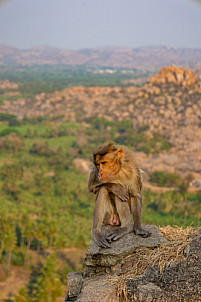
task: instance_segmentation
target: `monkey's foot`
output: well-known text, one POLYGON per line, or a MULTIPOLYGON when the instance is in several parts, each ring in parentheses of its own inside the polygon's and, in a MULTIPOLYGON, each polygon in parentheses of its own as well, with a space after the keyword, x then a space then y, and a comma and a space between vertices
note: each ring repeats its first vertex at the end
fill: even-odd
POLYGON ((151 232, 148 231, 141 228, 135 228, 134 226, 133 230, 135 235, 138 235, 144 238, 147 238, 151 236, 151 232))
POLYGON ((92 238, 96 243, 99 247, 106 248, 111 248, 111 244, 109 243, 104 235, 100 233, 95 233, 97 234, 93 234, 92 237, 92 238))
POLYGON ((118 227, 120 228, 115 228, 108 232, 106 236, 106 239, 110 241, 114 241, 117 240, 127 234, 132 231, 132 229, 125 227, 122 228, 118 227))

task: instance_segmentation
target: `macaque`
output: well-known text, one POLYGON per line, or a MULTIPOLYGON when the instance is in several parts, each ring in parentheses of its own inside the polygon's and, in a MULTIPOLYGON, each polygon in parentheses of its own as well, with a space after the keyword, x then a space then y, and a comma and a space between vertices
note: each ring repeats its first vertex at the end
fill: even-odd
POLYGON ((145 238, 150 236, 151 233, 142 229, 141 224, 142 192, 142 174, 134 158, 133 152, 124 147, 119 148, 111 143, 101 146, 95 151, 93 153, 93 164, 88 181, 88 190, 96 195, 96 199, 93 213, 92 232, 92 239, 101 247, 111 247, 110 241, 118 239, 132 231, 137 235, 139 235, 145 238), (113 228, 105 236, 101 231, 102 224, 107 224, 118 227, 113 228), (131 214, 133 215, 134 223, 134 227, 131 221, 131 214))

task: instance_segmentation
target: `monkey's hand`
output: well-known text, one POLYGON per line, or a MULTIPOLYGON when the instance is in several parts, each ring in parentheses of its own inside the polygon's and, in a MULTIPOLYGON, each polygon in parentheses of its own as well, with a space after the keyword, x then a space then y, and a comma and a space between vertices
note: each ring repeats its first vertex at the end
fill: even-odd
POLYGON ((97 186, 93 188, 92 191, 94 194, 97 194, 100 189, 100 186, 97 186))
POLYGON ((122 186, 118 184, 110 183, 108 183, 105 185, 109 192, 110 192, 117 196, 122 202, 126 202, 129 198, 130 197, 129 194, 126 189, 122 186))

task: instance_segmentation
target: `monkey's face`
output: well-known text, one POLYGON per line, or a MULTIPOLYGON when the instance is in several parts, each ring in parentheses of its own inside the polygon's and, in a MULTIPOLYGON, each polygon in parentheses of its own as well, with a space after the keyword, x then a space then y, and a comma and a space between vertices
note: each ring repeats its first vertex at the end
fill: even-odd
POLYGON ((121 167, 121 163, 122 153, 121 155, 118 149, 117 151, 108 153, 104 155, 97 155, 95 161, 96 168, 98 169, 98 176, 99 180, 103 183, 105 183, 109 181, 120 171, 121 167))

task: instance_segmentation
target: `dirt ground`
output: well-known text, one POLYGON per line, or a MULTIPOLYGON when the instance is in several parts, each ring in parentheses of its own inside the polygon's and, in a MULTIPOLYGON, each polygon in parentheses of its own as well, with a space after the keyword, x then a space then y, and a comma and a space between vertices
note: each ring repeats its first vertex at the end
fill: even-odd
MULTIPOLYGON (((18 293, 19 289, 26 286, 29 282, 32 270, 22 267, 12 266, 10 274, 5 281, 0 281, 0 302, 5 302, 6 299, 11 299, 15 297, 18 293)), ((73 248, 68 248, 61 251, 56 252, 59 264, 59 268, 63 269, 62 268, 66 263, 68 264, 70 263, 75 271, 82 271, 83 259, 84 261, 86 251, 81 249, 73 248)), ((37 262, 40 258, 40 262, 44 262, 44 257, 38 256, 35 252, 31 251, 32 260, 31 263, 33 265, 37 265, 37 262)), ((67 289, 67 284, 62 286, 63 291, 63 295, 57 299, 57 302, 63 302, 66 295, 67 289)), ((53 251, 48 251, 51 253, 53 251)))
POLYGON ((12 267, 11 270, 10 276, 8 277, 6 281, 1 281, 0 284, 0 302, 2 302, 6 299, 10 298, 10 299, 18 294, 19 289, 25 286, 28 282, 30 277, 31 271, 26 270, 23 268, 16 267, 12 267))

